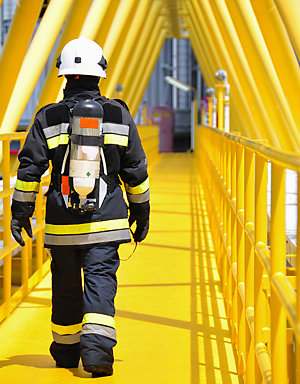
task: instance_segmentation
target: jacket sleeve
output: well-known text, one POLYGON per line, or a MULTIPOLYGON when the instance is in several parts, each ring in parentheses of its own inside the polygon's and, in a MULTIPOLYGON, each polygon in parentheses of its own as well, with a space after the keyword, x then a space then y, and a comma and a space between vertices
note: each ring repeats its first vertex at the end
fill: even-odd
POLYGON ((16 182, 11 206, 13 218, 24 218, 32 216, 35 208, 36 195, 39 191, 41 177, 48 168, 49 164, 49 152, 46 140, 37 117, 28 134, 23 147, 18 156, 20 164, 17 173, 17 180, 16 182))
POLYGON ((130 208, 137 204, 142 208, 142 206, 149 206, 149 200, 150 196, 149 189, 149 180, 147 170, 147 161, 136 126, 129 112, 125 111, 128 117, 129 129, 129 136, 128 145, 122 158, 121 165, 120 176, 125 185, 127 196, 130 206, 130 208))

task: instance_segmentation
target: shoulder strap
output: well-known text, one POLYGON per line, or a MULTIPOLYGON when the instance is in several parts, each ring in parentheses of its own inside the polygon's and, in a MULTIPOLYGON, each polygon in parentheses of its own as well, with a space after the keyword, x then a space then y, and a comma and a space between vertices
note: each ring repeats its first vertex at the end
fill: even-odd
POLYGON ((111 99, 115 101, 116 101, 120 104, 126 109, 129 111, 129 109, 127 105, 124 100, 120 99, 111 99))
POLYGON ((76 105, 78 101, 74 99, 64 99, 59 102, 67 106, 71 113, 72 114, 73 109, 75 105, 76 105))

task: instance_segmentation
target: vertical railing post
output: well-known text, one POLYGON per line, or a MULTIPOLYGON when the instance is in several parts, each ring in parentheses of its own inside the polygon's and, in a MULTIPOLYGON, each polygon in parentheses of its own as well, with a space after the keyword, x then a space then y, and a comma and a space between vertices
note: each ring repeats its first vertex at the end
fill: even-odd
MULTIPOLYGON (((297 239, 296 260, 296 290, 299 294, 300 290, 300 172, 298 172, 297 175, 297 232, 297 239)), ((300 296, 298 293, 297 298, 297 320, 296 341, 296 384, 300 384, 300 296)))
POLYGON ((214 95, 215 91, 214 88, 211 87, 206 89, 205 94, 208 99, 208 126, 212 127, 213 125, 213 111, 214 95))
POLYGON ((228 160, 227 151, 227 141, 225 136, 221 135, 222 143, 221 149, 223 158, 221 163, 222 175, 222 179, 224 188, 221 189, 222 212, 223 234, 223 240, 224 238, 222 253, 222 274, 223 292, 223 296, 226 302, 227 300, 227 268, 228 262, 227 255, 228 233, 227 210, 227 200, 226 196, 227 186, 227 164, 228 160))
POLYGON ((237 286, 236 281, 237 273, 237 230, 236 232, 237 224, 237 218, 234 209, 236 210, 236 197, 237 193, 236 182, 236 154, 237 146, 236 142, 232 141, 231 144, 231 199, 233 210, 231 216, 231 282, 232 292, 231 296, 232 304, 232 337, 233 343, 236 343, 237 336, 235 330, 236 332, 237 318, 237 286))
POLYGON ((237 224, 237 283, 238 287, 237 302, 237 312, 238 334, 238 374, 242 376, 245 372, 245 319, 244 296, 245 274, 244 249, 244 230, 242 221, 244 221, 244 150, 243 145, 237 144, 237 156, 236 160, 237 168, 236 172, 237 204, 236 208, 238 217, 237 224))
POLYGON ((254 383, 254 349, 252 335, 253 322, 251 322, 254 306, 254 250, 251 235, 251 231, 253 234, 254 226, 254 186, 255 170, 254 166, 255 162, 254 153, 251 149, 246 149, 245 152, 245 304, 246 318, 247 318, 245 335, 246 353, 246 383, 250 384, 254 383))
MULTIPOLYGON (((219 232, 218 252, 217 259, 218 267, 221 275, 222 266, 221 262, 222 262, 221 256, 223 251, 223 229, 222 202, 222 195, 221 188, 217 188, 218 203, 218 207, 217 216, 220 227, 218 232, 219 232)), ((218 135, 217 134, 218 152, 219 156, 218 157, 218 163, 216 164, 219 174, 214 176, 216 181, 218 177, 222 180, 222 169, 221 165, 223 161, 222 145, 223 137, 224 136, 218 135)), ((211 135, 212 137, 216 135, 211 135)))
POLYGON ((227 74, 225 70, 220 70, 216 72, 215 76, 217 80, 216 89, 217 87, 217 125, 218 129, 223 130, 225 129, 224 114, 225 109, 224 107, 224 103, 225 99, 224 96, 226 89, 227 74))
POLYGON ((221 145, 223 137, 221 135, 217 135, 217 148, 218 152, 216 156, 217 160, 217 164, 216 164, 221 178, 221 165, 223 160, 222 155, 222 150, 221 145))
POLYGON ((226 228, 227 226, 226 233, 226 258, 227 266, 226 270, 227 276, 226 275, 227 281, 227 309, 228 317, 231 317, 232 301, 232 295, 231 272, 232 261, 231 256, 231 213, 232 215, 231 208, 231 182, 232 184, 231 175, 231 141, 225 138, 226 152, 226 198, 226 228))
POLYGON ((42 188, 40 185, 40 190, 36 198, 36 222, 37 226, 36 239, 36 258, 38 274, 40 279, 42 276, 43 254, 43 248, 44 250, 43 243, 43 214, 42 205, 43 207, 42 198, 43 200, 42 192, 42 188))
POLYGON ((28 288, 29 268, 29 244, 28 239, 25 243, 25 244, 26 245, 21 248, 21 277, 22 293, 22 297, 25 298, 28 293, 28 288))
MULTIPOLYGON (((260 155, 256 154, 255 171, 255 245, 260 244, 267 246, 267 188, 268 176, 267 161, 260 155)), ((261 262, 255 252, 254 257, 254 306, 255 310, 254 325, 254 344, 255 348, 259 343, 264 343, 265 341, 263 337, 263 329, 266 325, 267 308, 268 304, 266 296, 263 290, 263 281, 264 269, 261 262)), ((256 358, 255 361, 255 383, 262 382, 262 375, 256 358)))
POLYGON ((217 128, 221 130, 224 130, 224 94, 225 86, 222 84, 218 84, 216 85, 217 89, 217 128))
MULTIPOLYGON (((277 164, 272 163, 271 200, 271 276, 278 274, 286 275, 286 251, 285 228, 285 169, 277 164)), ((271 353, 272 375, 272 384, 280 384, 287 383, 287 344, 286 315, 283 307, 272 284, 271 285, 271 297, 270 301, 271 313, 271 353)))
POLYGON ((226 84, 226 88, 224 96, 224 130, 227 132, 231 131, 230 130, 230 100, 229 91, 230 87, 228 83, 226 84))
MULTIPOLYGON (((11 294, 11 281, 12 267, 11 252, 8 252, 4 258, 3 273, 3 296, 5 309, 3 310, 6 318, 9 314, 10 310, 11 294)), ((11 247, 10 216, 11 218, 10 201, 10 196, 8 193, 3 199, 3 243, 4 247, 11 247)), ((10 140, 2 140, 3 150, 3 190, 7 192, 10 190, 10 140)))
MULTIPOLYGON (((220 210, 219 214, 220 214, 220 242, 219 265, 219 272, 221 277, 223 281, 222 282, 224 286, 224 280, 223 276, 224 270, 224 242, 226 238, 225 232, 226 230, 225 226, 226 228, 224 213, 224 201, 223 188, 220 188, 219 192, 220 210)), ((221 183, 224 185, 225 181, 224 168, 225 170, 225 163, 226 159, 224 147, 224 136, 220 135, 218 135, 220 139, 220 158, 219 175, 221 183)))

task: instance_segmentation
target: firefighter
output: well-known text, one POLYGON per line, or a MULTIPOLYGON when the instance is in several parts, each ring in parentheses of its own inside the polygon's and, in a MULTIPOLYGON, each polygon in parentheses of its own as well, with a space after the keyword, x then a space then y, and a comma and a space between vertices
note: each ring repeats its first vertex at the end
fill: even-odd
POLYGON ((118 248, 120 244, 131 241, 130 226, 136 221, 136 229, 132 236, 137 243, 145 239, 149 228, 149 181, 147 171, 147 162, 135 124, 123 100, 110 100, 100 94, 98 83, 100 79, 106 77, 106 61, 98 44, 88 39, 81 37, 67 43, 57 60, 58 74, 67 78, 63 101, 45 106, 38 111, 19 156, 20 163, 13 196, 11 230, 16 241, 23 247, 22 228, 32 237, 30 218, 33 214, 41 177, 52 162, 51 182, 47 193, 45 235, 45 247, 51 251, 52 291, 52 314, 51 321, 53 341, 50 347, 50 352, 58 366, 69 368, 78 366, 81 357, 84 369, 96 377, 113 375, 113 348, 116 344, 115 315, 114 299, 117 287, 116 272, 119 265, 118 248), (128 217, 128 207, 123 198, 120 179, 124 182, 129 204, 129 222, 128 217), (81 281, 81 267, 84 275, 84 290, 81 281))

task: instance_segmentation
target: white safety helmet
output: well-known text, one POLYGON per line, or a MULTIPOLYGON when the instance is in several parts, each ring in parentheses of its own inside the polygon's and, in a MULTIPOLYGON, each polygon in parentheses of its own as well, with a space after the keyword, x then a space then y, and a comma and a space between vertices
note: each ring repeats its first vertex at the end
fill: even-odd
POLYGON ((66 44, 62 50, 61 55, 57 59, 56 67, 59 68, 58 77, 65 75, 86 75, 106 78, 106 71, 107 63, 103 55, 102 48, 95 42, 84 37, 79 37, 79 38, 72 40, 66 44))

